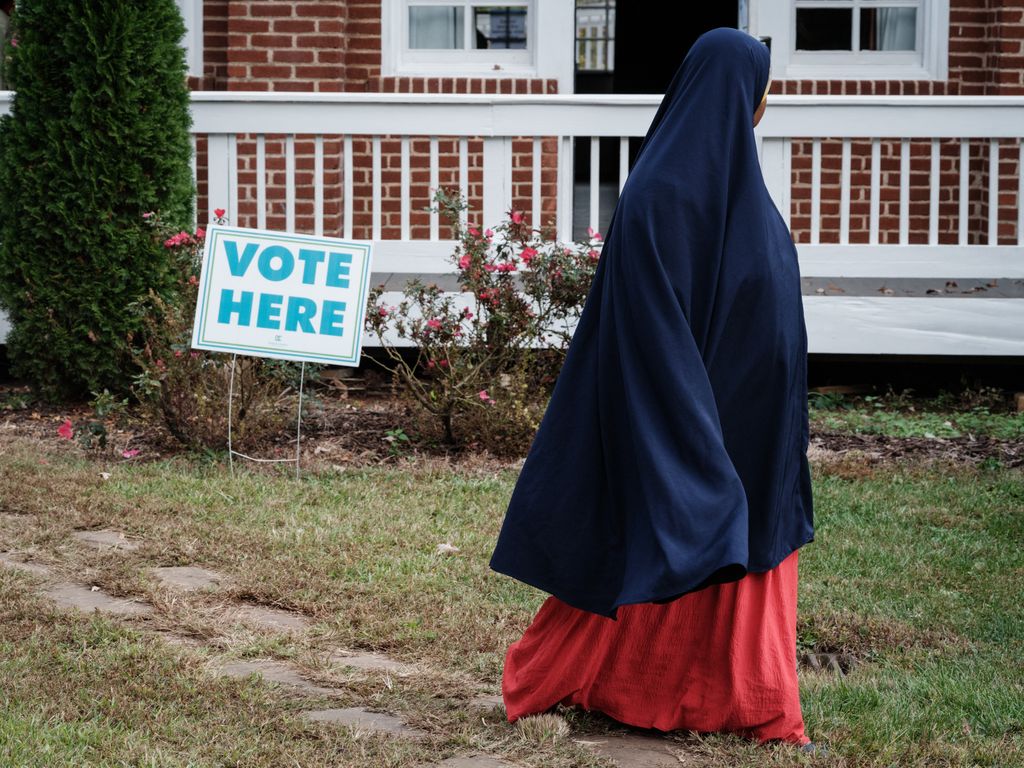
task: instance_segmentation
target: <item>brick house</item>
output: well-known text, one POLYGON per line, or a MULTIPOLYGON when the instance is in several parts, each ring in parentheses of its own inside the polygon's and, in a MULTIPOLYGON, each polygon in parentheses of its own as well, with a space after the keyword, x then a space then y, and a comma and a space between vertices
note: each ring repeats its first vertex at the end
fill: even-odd
POLYGON ((730 25, 771 40, 772 74, 768 111, 756 130, 766 183, 798 244, 812 352, 985 355, 1024 355, 1024 142, 1024 0, 740 0, 667 6, 602 0, 507 0, 500 7, 470 0, 177 0, 188 29, 185 40, 193 95, 200 225, 213 207, 227 208, 231 223, 375 240, 375 272, 385 276, 451 272, 444 256, 452 250, 427 207, 436 185, 459 186, 470 201, 473 222, 492 227, 510 206, 525 211, 532 226, 552 226, 562 241, 606 228, 619 190, 665 87, 693 41, 707 29, 730 25))
MULTIPOLYGON (((187 41, 194 89, 218 91, 546 94, 562 93, 661 93, 694 38, 714 26, 737 26, 772 38, 772 94, 915 95, 1024 95, 1024 0, 757 0, 676 6, 670 23, 653 23, 649 6, 604 0, 515 0, 498 7, 465 0, 321 0, 317 1, 178 0, 191 32, 187 41)), ((798 242, 809 240, 811 146, 805 142, 793 145, 792 229, 798 242)), ((862 140, 851 145, 852 196, 849 227, 851 242, 867 241, 869 211, 862 195, 868 182, 871 146, 862 140)), ((821 237, 838 236, 838 186, 833 178, 841 160, 839 142, 822 144, 823 183, 821 237)), ((911 143, 910 242, 924 241, 928 227, 922 213, 929 192, 918 188, 929 162, 927 145, 911 143)), ((899 142, 881 142, 883 200, 881 243, 893 236, 894 191, 889 178, 899 162, 899 142)), ((942 173, 947 181, 939 205, 955 207, 956 146, 941 148, 942 173)), ((1000 213, 999 236, 1016 241, 1015 211, 1008 204, 1000 213)), ((984 189, 987 145, 978 144, 969 151, 980 169, 972 188, 984 189)), ((986 205, 975 200, 970 229, 972 239, 985 229, 986 205)), ((299 163, 308 165, 313 148, 307 141, 295 147, 299 163)), ((1015 181, 1014 158, 1003 160, 1007 185, 1015 181)), ((427 152, 421 140, 412 147, 414 169, 427 152)), ((385 236, 394 236, 393 215, 384 215, 385 236)), ((386 157, 400 151, 392 140, 382 148, 386 157)), ((577 174, 586 163, 586 151, 576 153, 577 174)), ((602 158, 614 150, 610 142, 601 142, 602 158)), ((942 228, 938 238, 956 238, 956 232, 942 228)), ((244 165, 252 146, 238 148, 244 165)), ((550 189, 544 193, 546 210, 552 208, 550 189)), ((338 146, 328 146, 327 155, 337 157, 338 146)), ((367 146, 359 146, 355 157, 366 156, 367 146)), ((241 215, 252 215, 251 208, 243 204, 241 215)), ((442 146, 441 163, 451 148, 442 146)))

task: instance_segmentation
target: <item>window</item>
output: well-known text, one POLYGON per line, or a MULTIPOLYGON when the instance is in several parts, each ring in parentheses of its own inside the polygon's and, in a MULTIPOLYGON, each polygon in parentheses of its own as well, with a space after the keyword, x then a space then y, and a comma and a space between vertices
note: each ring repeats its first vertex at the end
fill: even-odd
POLYGON ((406 0, 398 5, 405 6, 396 21, 401 48, 400 57, 403 65, 415 64, 422 70, 437 68, 450 69, 471 68, 528 69, 533 65, 535 19, 532 12, 534 5, 530 0, 508 0, 502 5, 489 5, 465 0, 461 2, 425 0, 406 0))
POLYGON ((947 75, 949 0, 761 0, 751 5, 756 11, 757 34, 770 34, 775 42, 773 53, 773 69, 783 79, 945 79, 947 75))
POLYGON ((409 49, 469 50, 474 49, 526 49, 528 36, 527 29, 527 16, 528 10, 526 6, 496 6, 410 5, 408 15, 409 49), (473 24, 468 26, 465 22, 467 11, 472 15, 473 24))
POLYGON ((614 58, 615 0, 576 0, 576 67, 578 71, 610 72, 614 70, 614 58))
POLYGON ((176 0, 180 12, 185 23, 186 33, 180 44, 185 48, 188 67, 188 75, 196 77, 203 77, 203 0, 176 0))
POLYGON ((550 0, 504 0, 496 4, 471 0, 382 0, 382 75, 437 76, 542 77, 559 79, 559 92, 572 93, 573 65, 571 42, 573 15, 573 3, 550 0))

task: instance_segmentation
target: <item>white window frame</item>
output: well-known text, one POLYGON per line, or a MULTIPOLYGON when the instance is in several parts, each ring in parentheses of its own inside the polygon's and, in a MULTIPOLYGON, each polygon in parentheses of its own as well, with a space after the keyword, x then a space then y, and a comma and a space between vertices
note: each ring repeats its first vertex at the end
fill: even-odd
POLYGON ((203 77, 203 0, 175 0, 185 24, 186 31, 181 43, 186 51, 186 58, 188 65, 188 75, 196 77, 203 77))
MULTIPOLYGON (((445 50, 413 49, 408 48, 408 8, 413 5, 470 5, 470 0, 382 0, 381 72, 383 76, 470 76, 496 78, 557 78, 559 93, 573 93, 575 0, 499 0, 498 5, 520 5, 527 8, 527 49, 445 50)), ((471 14, 467 12, 465 22, 468 28, 472 23, 471 14)))
POLYGON ((949 0, 750 0, 750 22, 752 35, 771 35, 772 79, 813 80, 948 80, 949 20, 949 0), (833 7, 910 6, 918 9, 917 34, 917 50, 913 52, 875 51, 862 53, 838 51, 795 51, 796 7, 801 7, 833 7))

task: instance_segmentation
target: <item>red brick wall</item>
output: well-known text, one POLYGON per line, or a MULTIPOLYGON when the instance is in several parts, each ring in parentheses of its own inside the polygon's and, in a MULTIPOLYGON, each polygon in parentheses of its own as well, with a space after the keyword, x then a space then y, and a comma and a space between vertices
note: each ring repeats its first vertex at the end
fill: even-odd
MULTIPOLYGON (((209 90, 252 91, 457 93, 556 93, 556 79, 437 77, 381 77, 381 0, 358 0, 271 2, 264 0, 207 0, 204 9, 204 77, 192 85, 209 90)), ((353 146, 353 236, 368 239, 372 231, 372 160, 368 138, 356 136, 353 146)), ((400 237, 400 137, 385 136, 382 145, 382 237, 400 237)), ((411 145, 410 236, 417 239, 429 237, 429 215, 421 210, 430 204, 428 140, 416 138, 411 145)), ((275 230, 285 228, 285 164, 283 136, 266 136, 267 226, 275 230)), ((299 137, 296 141, 296 230, 314 231, 313 137, 299 137)), ((343 232, 343 186, 341 141, 325 141, 325 234, 343 232)), ((255 135, 239 136, 239 225, 257 225, 255 135)), ((532 197, 532 140, 523 136, 514 142, 514 207, 529 211, 532 197)), ((542 219, 533 226, 552 223, 556 198, 556 140, 545 140, 542 174, 542 219)), ((478 221, 482 205, 482 142, 475 138, 469 142, 469 193, 471 221, 485 227, 499 223, 478 221)), ((442 140, 439 146, 439 184, 458 186, 458 159, 455 141, 442 140)), ((200 217, 218 202, 207 205, 205 179, 200 179, 200 217)))
MULTIPOLYGON (((769 94, 855 94, 1024 95, 1024 0, 1005 0, 995 3, 984 0, 950 0, 949 78, 945 81, 849 81, 828 80, 773 81, 769 94)), ((988 243, 989 144, 987 139, 971 141, 969 168, 968 242, 988 243)), ((953 139, 940 144, 939 242, 956 243, 959 237, 959 142, 953 139)), ((909 243, 926 243, 928 236, 930 141, 911 141, 909 204, 909 243)), ((851 176, 850 242, 869 242, 871 157, 870 140, 851 142, 851 176)), ((899 174, 900 146, 898 140, 881 142, 880 243, 897 243, 899 232, 899 174)), ((790 226, 797 242, 810 242, 811 184, 811 142, 795 140, 792 144, 793 189, 790 226)), ((822 141, 820 242, 839 242, 839 178, 841 142, 822 141)), ((998 244, 1016 244, 1018 152, 1016 142, 1005 141, 1000 143, 998 244)))

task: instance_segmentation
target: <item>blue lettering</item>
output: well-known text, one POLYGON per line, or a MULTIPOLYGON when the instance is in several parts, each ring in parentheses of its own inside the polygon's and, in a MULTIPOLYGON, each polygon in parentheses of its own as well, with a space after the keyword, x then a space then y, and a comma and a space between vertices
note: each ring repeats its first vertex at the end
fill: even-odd
POLYGON ((331 252, 328 261, 328 268, 326 280, 326 286, 333 287, 345 288, 349 287, 349 280, 342 275, 350 275, 350 267, 346 265, 352 262, 352 254, 331 252))
POLYGON ((300 325, 302 331, 308 333, 315 333, 312 320, 316 313, 316 303, 310 299, 298 297, 291 297, 288 303, 285 325, 285 331, 296 331, 300 325))
POLYGON ((234 276, 239 277, 244 275, 256 253, 258 246, 254 243, 247 244, 244 249, 243 253, 239 256, 236 242, 229 240, 225 240, 224 244, 230 272, 234 276))
POLYGON ((281 281, 287 278, 292 272, 294 268, 294 258, 291 252, 283 246, 277 245, 265 247, 259 256, 258 269, 265 279, 272 281, 281 281), (271 260, 277 258, 282 262, 278 268, 271 267, 271 260))
POLYGON ((253 293, 249 291, 242 291, 240 299, 236 302, 233 298, 234 290, 223 288, 221 292, 221 297, 218 312, 218 322, 224 324, 231 324, 231 314, 238 314, 238 326, 249 326, 252 311, 253 293))
POLYGON ((320 334, 323 335, 343 336, 343 331, 342 324, 344 317, 344 310, 347 304, 343 301, 325 300, 323 304, 323 310, 321 318, 320 334))
POLYGON ((261 294, 258 307, 256 326, 260 328, 276 329, 280 327, 280 309, 284 299, 283 295, 267 294, 261 294))
POLYGON ((300 249, 299 254, 299 259, 304 263, 303 275, 302 279, 303 283, 311 285, 315 283, 316 271, 319 264, 324 261, 326 254, 324 251, 316 251, 304 249, 300 249))

